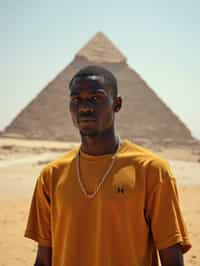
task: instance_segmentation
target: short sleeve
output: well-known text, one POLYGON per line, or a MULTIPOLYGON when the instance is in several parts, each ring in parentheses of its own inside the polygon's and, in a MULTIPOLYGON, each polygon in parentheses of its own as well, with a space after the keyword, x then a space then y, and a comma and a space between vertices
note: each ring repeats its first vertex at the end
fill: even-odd
POLYGON ((158 250, 162 250, 171 246, 179 243, 182 247, 183 253, 190 249, 191 245, 189 239, 185 223, 180 209, 179 200, 176 181, 172 174, 171 170, 167 164, 162 165, 151 167, 150 172, 148 178, 150 179, 149 182, 153 181, 154 184, 149 195, 147 207, 147 211, 155 244, 158 250))
POLYGON ((49 190, 47 182, 47 171, 43 171, 42 173, 37 180, 35 188, 32 199, 27 225, 24 236, 33 240, 37 241, 40 245, 47 246, 51 246, 51 222, 50 205, 51 203, 49 190))

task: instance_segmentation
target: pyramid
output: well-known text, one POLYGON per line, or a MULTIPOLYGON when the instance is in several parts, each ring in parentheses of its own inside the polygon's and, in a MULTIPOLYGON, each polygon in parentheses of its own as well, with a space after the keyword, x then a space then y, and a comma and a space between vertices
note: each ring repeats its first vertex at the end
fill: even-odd
POLYGON ((116 120, 117 130, 122 138, 127 138, 136 142, 146 144, 150 143, 185 144, 183 145, 194 143, 194 140, 189 129, 185 125, 156 94, 140 76, 140 75, 128 66, 126 57, 122 53, 103 33, 98 32, 75 56, 72 62, 65 68, 28 104, 4 130, 4 134, 11 135, 15 135, 31 139, 71 141, 80 141, 79 134, 72 123, 68 108, 68 84, 75 73, 84 66, 94 64, 101 65, 111 71, 117 77, 119 90, 120 94, 123 98, 123 108, 116 116, 116 120))
POLYGON ((111 63, 124 63, 126 62, 126 58, 117 47, 114 46, 114 45, 103 33, 99 32, 79 51, 77 56, 80 58, 85 58, 89 61, 91 62, 95 62, 96 64, 111 63))

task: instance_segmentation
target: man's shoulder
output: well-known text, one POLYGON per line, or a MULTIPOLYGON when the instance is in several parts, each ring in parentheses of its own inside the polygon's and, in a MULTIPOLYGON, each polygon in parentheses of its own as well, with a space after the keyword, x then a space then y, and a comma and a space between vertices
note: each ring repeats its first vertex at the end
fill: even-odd
POLYGON ((163 157, 159 155, 155 152, 147 148, 137 144, 129 140, 125 140, 125 144, 126 148, 124 150, 124 154, 125 154, 132 157, 134 160, 140 162, 144 164, 150 164, 160 166, 165 165, 167 161, 163 157))
POLYGON ((61 171, 65 168, 66 168, 71 165, 71 164, 75 159, 76 155, 78 151, 78 146, 74 148, 62 155, 50 162, 44 167, 42 173, 51 173, 53 171, 61 171))
POLYGON ((154 180, 158 182, 162 182, 164 180, 172 178, 175 178, 171 170, 169 163, 166 159, 152 151, 146 148, 140 146, 136 144, 129 141, 129 149, 127 149, 131 155, 133 159, 136 164, 140 165, 140 167, 145 169, 146 176, 147 176, 152 180, 154 180))

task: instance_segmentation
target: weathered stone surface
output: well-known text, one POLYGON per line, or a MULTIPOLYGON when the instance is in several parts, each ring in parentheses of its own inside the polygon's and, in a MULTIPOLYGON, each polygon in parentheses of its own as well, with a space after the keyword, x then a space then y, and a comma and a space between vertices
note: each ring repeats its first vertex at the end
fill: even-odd
POLYGON ((122 138, 128 138, 139 143, 143 143, 147 145, 151 143, 182 144, 190 144, 195 142, 190 131, 178 117, 166 105, 137 73, 128 66, 125 56, 117 49, 105 35, 101 33, 97 33, 77 54, 72 62, 29 103, 17 116, 5 130, 3 134, 17 134, 26 138, 38 139, 76 141, 79 140, 79 134, 72 124, 68 109, 68 85, 75 72, 85 65, 96 64, 100 64, 112 71, 118 80, 119 91, 123 98, 123 108, 116 116, 118 131, 122 138))

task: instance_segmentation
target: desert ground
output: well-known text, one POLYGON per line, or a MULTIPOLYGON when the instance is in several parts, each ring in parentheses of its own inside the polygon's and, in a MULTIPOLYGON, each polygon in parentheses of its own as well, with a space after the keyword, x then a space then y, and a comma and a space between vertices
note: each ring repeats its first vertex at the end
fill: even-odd
MULTIPOLYGON (((64 153, 76 144, 71 143, 36 141, 4 138, 0 138, 0 177, 1 181, 0 192, 0 259, 0 266, 28 266, 33 265, 37 247, 36 243, 23 237, 25 227, 27 219, 30 203, 35 181, 39 173, 46 163, 64 153)), ((174 148, 164 147, 156 150, 156 152, 168 159, 177 178, 182 209, 188 228, 189 233, 192 244, 192 249, 184 255, 185 261, 185 265, 189 266, 196 265, 200 265, 200 186, 200 151, 187 148, 174 148)))

